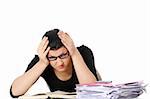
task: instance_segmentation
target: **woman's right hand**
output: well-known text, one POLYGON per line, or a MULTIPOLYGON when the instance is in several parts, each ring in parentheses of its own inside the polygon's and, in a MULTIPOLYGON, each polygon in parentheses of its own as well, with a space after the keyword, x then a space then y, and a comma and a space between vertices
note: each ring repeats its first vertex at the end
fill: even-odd
POLYGON ((41 63, 46 65, 46 67, 49 63, 49 60, 47 59, 47 55, 50 49, 50 47, 47 47, 49 42, 48 39, 48 37, 44 37, 40 43, 38 47, 37 51, 39 58, 39 62, 41 62, 41 63), (47 49, 46 50, 46 48, 47 48, 47 49))

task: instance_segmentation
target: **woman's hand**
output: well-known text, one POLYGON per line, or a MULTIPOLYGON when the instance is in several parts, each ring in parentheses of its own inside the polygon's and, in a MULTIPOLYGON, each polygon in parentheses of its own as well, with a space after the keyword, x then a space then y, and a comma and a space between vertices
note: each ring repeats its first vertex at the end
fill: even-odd
POLYGON ((71 38, 68 34, 61 31, 61 32, 58 33, 58 35, 62 42, 69 52, 71 56, 73 55, 76 49, 76 48, 72 39, 71 38))
POLYGON ((47 59, 47 55, 50 49, 50 47, 47 47, 49 42, 48 39, 48 37, 44 37, 40 43, 38 47, 38 50, 37 50, 39 58, 39 61, 43 63, 44 64, 48 65, 49 64, 49 60, 47 59), (46 50, 46 48, 47 48, 47 49, 46 50))

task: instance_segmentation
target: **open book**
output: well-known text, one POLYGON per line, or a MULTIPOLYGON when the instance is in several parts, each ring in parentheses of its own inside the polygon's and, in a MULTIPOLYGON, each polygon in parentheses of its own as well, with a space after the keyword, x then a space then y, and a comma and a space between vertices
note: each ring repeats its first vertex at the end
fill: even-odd
POLYGON ((66 99, 76 99, 76 92, 68 92, 58 91, 54 91, 56 92, 51 92, 43 93, 32 95, 24 95, 19 97, 18 99, 60 99, 58 98, 63 99, 61 98, 66 99))

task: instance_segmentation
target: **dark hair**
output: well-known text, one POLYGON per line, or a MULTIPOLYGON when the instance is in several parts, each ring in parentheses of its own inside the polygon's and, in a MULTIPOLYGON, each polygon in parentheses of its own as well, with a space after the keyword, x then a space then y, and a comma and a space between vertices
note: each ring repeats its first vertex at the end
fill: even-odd
POLYGON ((48 31, 44 34, 42 38, 45 36, 48 37, 49 42, 48 47, 49 45, 51 50, 56 50, 63 46, 64 46, 62 42, 61 43, 61 39, 58 37, 57 33, 61 30, 57 29, 53 29, 53 30, 48 31))

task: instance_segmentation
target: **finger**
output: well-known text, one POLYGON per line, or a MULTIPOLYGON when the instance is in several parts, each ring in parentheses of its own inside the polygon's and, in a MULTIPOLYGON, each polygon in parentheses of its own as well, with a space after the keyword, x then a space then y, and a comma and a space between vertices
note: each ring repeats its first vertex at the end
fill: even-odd
POLYGON ((48 41, 48 37, 44 37, 40 43, 39 46, 39 48, 41 48, 45 45, 46 41, 47 39, 48 41))
POLYGON ((60 35, 61 39, 62 42, 68 50, 72 47, 73 43, 72 38, 71 40, 70 36, 65 33, 63 33, 60 35))
POLYGON ((64 46, 68 48, 68 44, 67 44, 66 40, 61 39, 63 40, 60 41, 64 44, 64 46))
POLYGON ((59 30, 58 35, 60 35, 64 32, 62 31, 60 31, 59 30))
POLYGON ((58 37, 61 39, 63 37, 64 33, 65 32, 61 31, 58 33, 58 37))
POLYGON ((44 53, 45 57, 47 55, 50 49, 50 47, 48 47, 44 53))
POLYGON ((46 37, 44 37, 41 41, 38 47, 38 50, 42 51, 43 47, 45 44, 48 38, 46 37))
POLYGON ((66 33, 61 32, 59 35, 60 39, 64 41, 71 41, 71 40, 70 36, 66 33))
POLYGON ((71 41, 72 41, 71 37, 66 33, 64 33, 63 32, 62 37, 71 41))
POLYGON ((61 40, 61 41, 68 50, 70 50, 71 47, 72 49, 73 43, 72 42, 65 40, 61 40))
POLYGON ((62 42, 66 44, 67 46, 71 46, 73 43, 72 39, 68 37, 64 37, 62 40, 62 42))
POLYGON ((44 53, 45 50, 43 50, 43 44, 47 42, 45 41, 49 38, 45 37, 44 37, 40 43, 37 50, 38 54, 40 54, 40 55, 44 53))
POLYGON ((46 49, 48 45, 49 41, 48 40, 44 43, 46 44, 42 46, 44 47, 41 48, 41 50, 43 53, 46 49))
POLYGON ((44 46, 46 42, 48 39, 48 37, 45 37, 42 41, 41 45, 44 46))
POLYGON ((65 32, 64 34, 67 36, 69 36, 69 34, 65 32))

